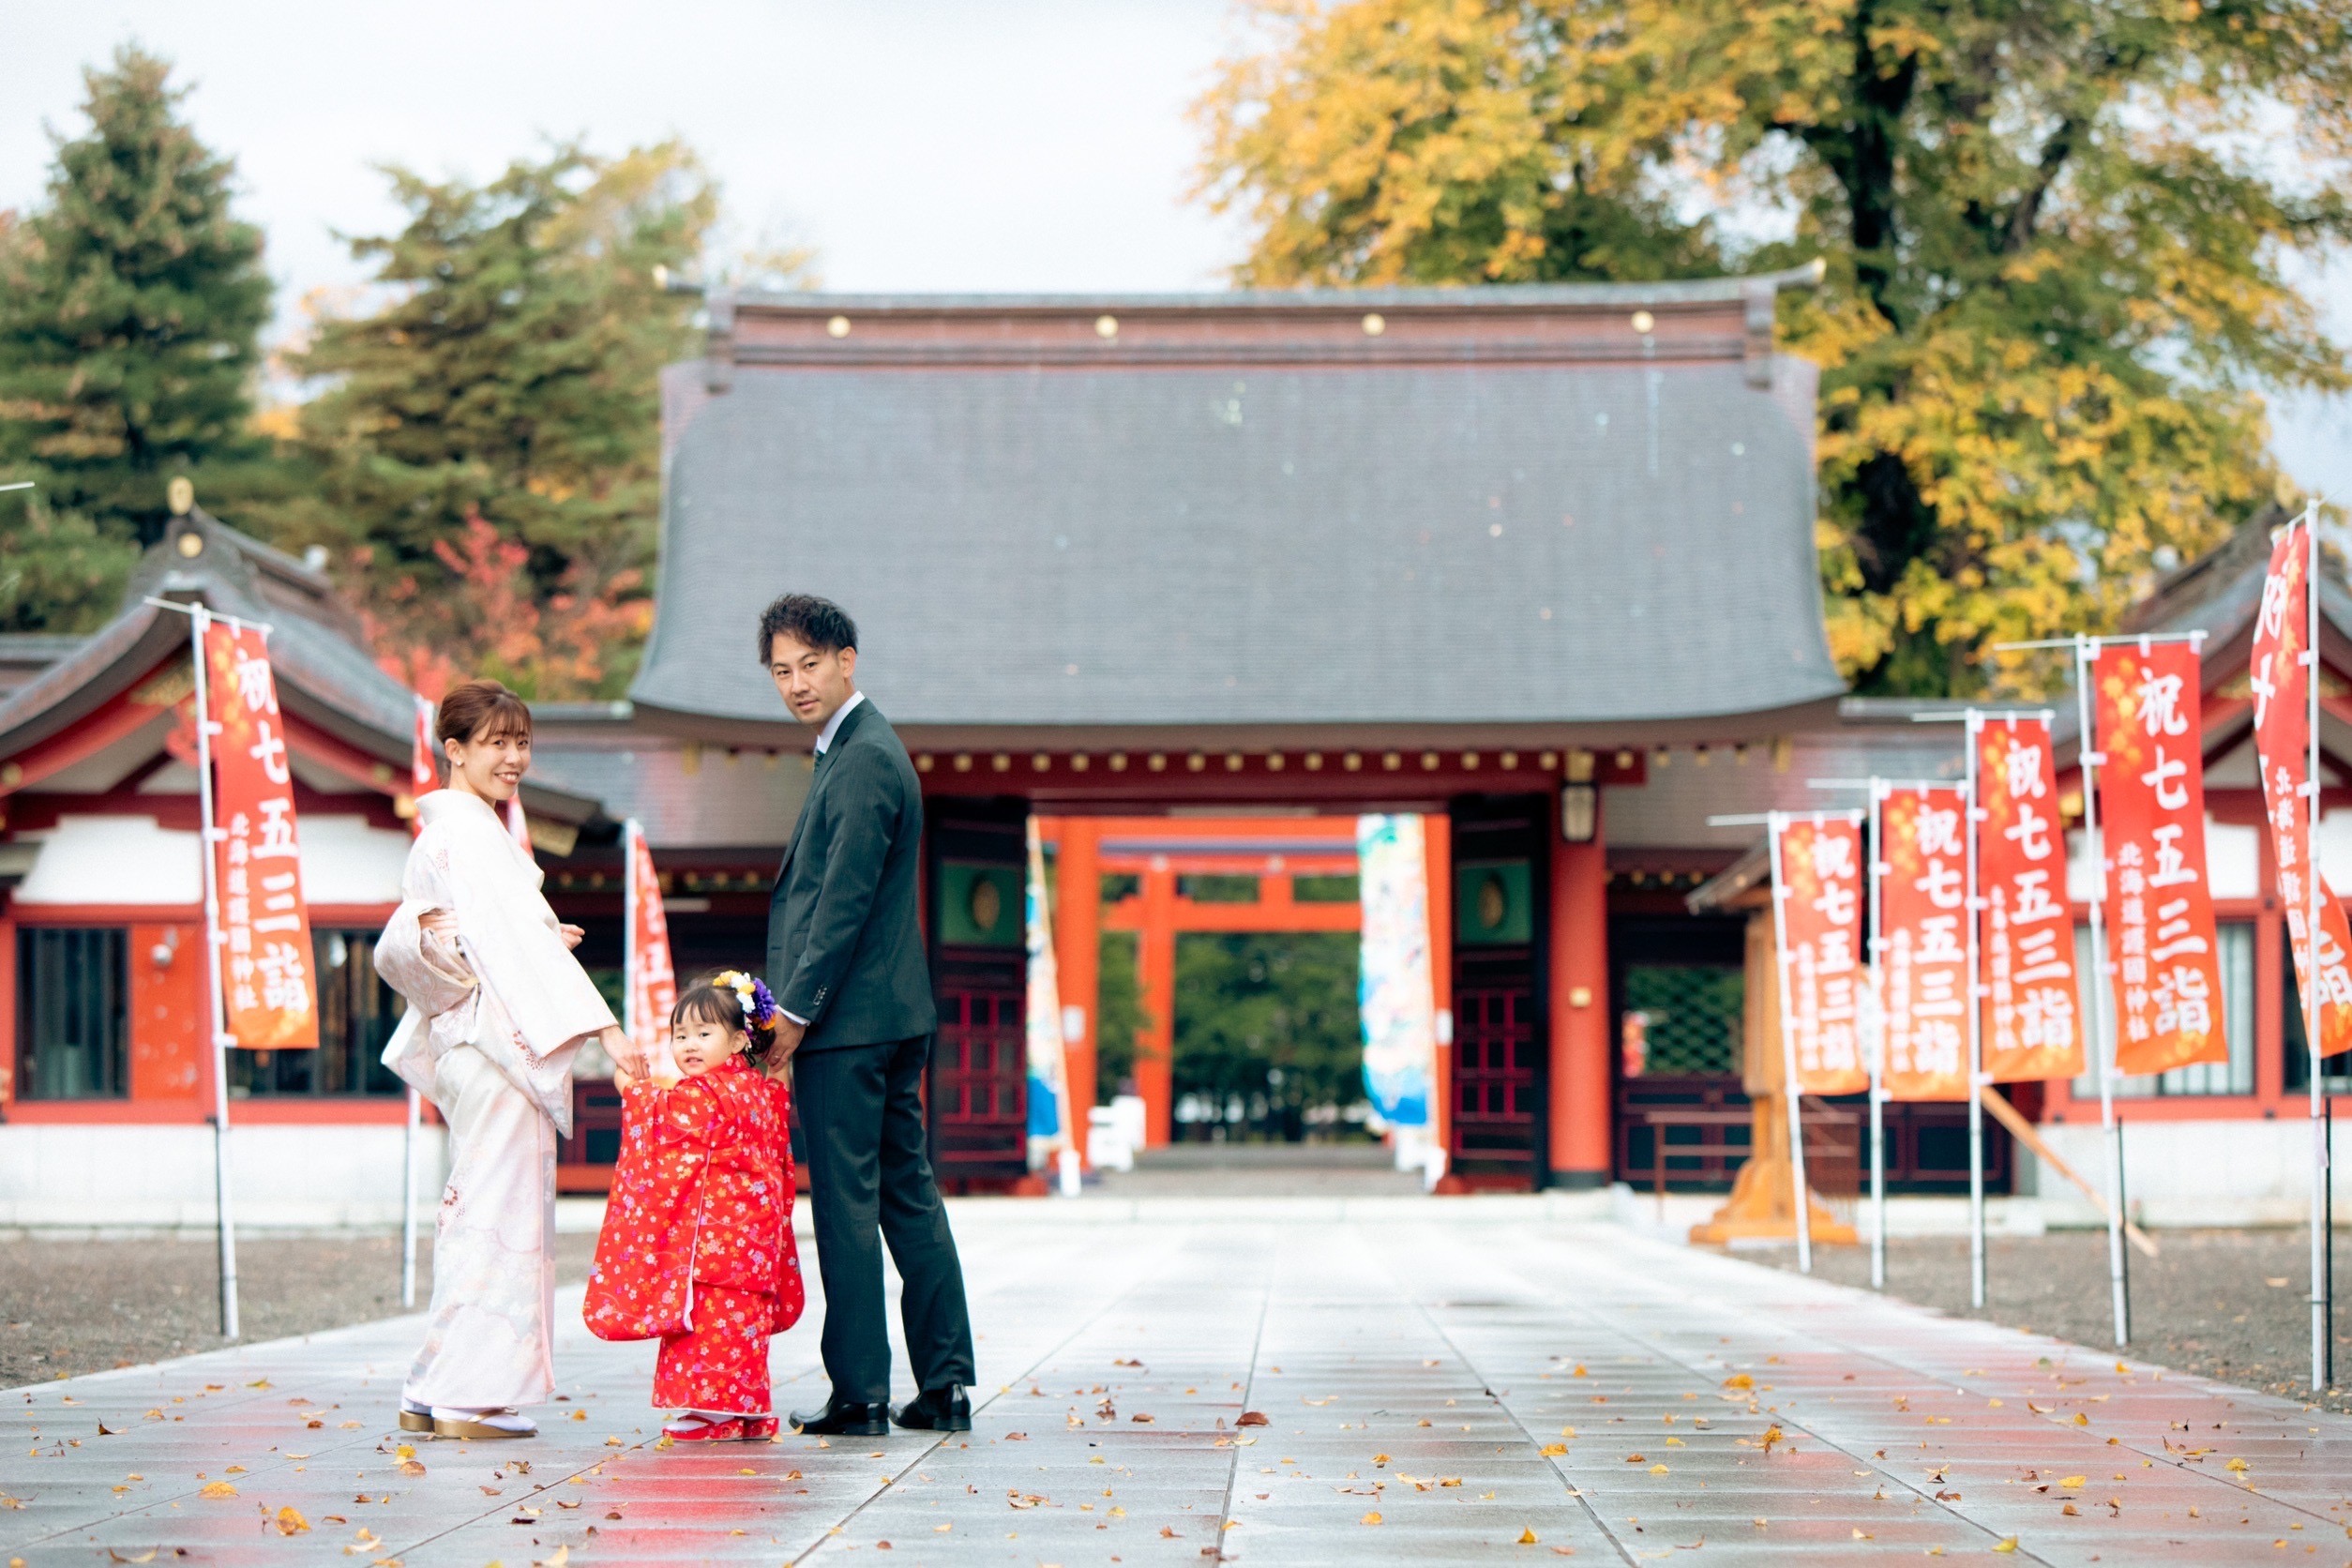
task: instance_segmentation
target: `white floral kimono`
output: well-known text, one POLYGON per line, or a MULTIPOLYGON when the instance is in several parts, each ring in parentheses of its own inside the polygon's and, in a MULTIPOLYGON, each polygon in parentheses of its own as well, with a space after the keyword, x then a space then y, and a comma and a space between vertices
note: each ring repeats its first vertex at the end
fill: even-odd
POLYGON ((415 1404, 484 1410, 537 1404, 550 1394, 555 1139, 571 1127, 571 1063, 583 1040, 615 1023, 610 1008, 562 940, 558 920, 540 891, 542 873, 484 801, 453 789, 419 798, 420 831, 403 870, 403 902, 384 929, 375 955, 379 972, 411 1005, 384 1052, 384 1063, 433 1103, 450 1128, 454 1155, 435 1229, 433 1287, 426 1341, 409 1374, 403 1395, 415 1404), (455 942, 424 932, 419 920, 436 909, 457 916, 455 942))

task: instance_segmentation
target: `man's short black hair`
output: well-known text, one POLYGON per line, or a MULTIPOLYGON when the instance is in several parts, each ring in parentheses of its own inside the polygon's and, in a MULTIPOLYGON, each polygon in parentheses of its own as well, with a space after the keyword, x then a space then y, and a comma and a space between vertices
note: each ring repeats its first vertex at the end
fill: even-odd
POLYGON ((852 619, 838 606, 824 598, 805 595, 785 595, 774 600, 761 614, 759 630, 759 661, 763 668, 772 662, 774 639, 779 634, 787 635, 820 653, 831 653, 857 647, 857 632, 852 619))

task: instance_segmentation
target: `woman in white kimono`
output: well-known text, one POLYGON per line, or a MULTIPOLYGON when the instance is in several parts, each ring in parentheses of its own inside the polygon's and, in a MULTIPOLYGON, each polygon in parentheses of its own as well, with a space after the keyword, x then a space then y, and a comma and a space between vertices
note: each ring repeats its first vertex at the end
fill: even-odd
POLYGON ((594 1037, 622 1068, 643 1067, 604 1001, 571 952, 582 932, 559 922, 541 893, 541 871, 501 822, 498 807, 514 796, 530 759, 531 717, 522 701, 495 681, 475 681, 455 688, 441 701, 436 731, 447 761, 449 786, 418 799, 420 828, 403 873, 403 902, 385 928, 375 954, 379 973, 410 1003, 410 1012, 385 1049, 385 1063, 433 1103, 449 1127, 454 1154, 436 1225, 428 1335, 401 1391, 400 1427, 472 1439, 532 1437, 536 1425, 519 1410, 550 1396, 555 1140, 570 1131, 572 1058, 594 1037))

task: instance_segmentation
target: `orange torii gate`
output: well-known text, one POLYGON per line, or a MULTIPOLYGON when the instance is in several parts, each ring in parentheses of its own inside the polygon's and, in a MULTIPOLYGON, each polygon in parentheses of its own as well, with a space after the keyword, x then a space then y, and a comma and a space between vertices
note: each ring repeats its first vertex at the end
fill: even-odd
MULTIPOLYGON (((1137 981, 1146 1020, 1136 1040, 1136 1092, 1144 1100, 1146 1143, 1161 1145, 1172 1140, 1176 938, 1181 933, 1356 931, 1363 926, 1360 902, 1298 901, 1291 882, 1297 876, 1354 875, 1359 868, 1354 817, 1067 817, 1040 819, 1041 836, 1056 851, 1056 961, 1064 1004, 1078 1008, 1080 1027, 1067 1045, 1071 1101, 1081 1108, 1095 1104, 1100 936, 1105 929, 1138 933, 1137 981), (1180 894, 1178 879, 1190 874, 1257 877, 1259 897, 1252 902, 1200 901, 1180 894), (1138 891, 1106 907, 1100 895, 1104 874, 1137 876, 1138 891)), ((1451 825, 1443 814, 1425 815, 1434 1000, 1441 1020, 1451 1015, 1448 880, 1451 825)), ((1450 1042, 1441 1027, 1435 1070, 1434 1136, 1444 1148, 1450 1116, 1450 1042)))

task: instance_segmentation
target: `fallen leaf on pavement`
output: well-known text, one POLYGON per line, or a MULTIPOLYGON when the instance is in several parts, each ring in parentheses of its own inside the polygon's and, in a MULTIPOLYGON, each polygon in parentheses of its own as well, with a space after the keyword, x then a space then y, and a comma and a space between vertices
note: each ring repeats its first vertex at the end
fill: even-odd
POLYGON ((1236 1421, 1236 1426, 1265 1426, 1271 1424, 1265 1413, 1254 1410, 1244 1410, 1236 1421))
POLYGON ((278 1512, 274 1522, 281 1536, 290 1536, 309 1531, 311 1528, 309 1522, 299 1511, 291 1506, 282 1506, 278 1512))
POLYGON ((1539 1544, 1539 1539, 1530 1527, 1524 1528, 1521 1536, 1517 1538, 1516 1545, 1530 1545, 1539 1544))
POLYGON ((200 1489, 199 1496, 203 1498, 219 1500, 238 1496, 237 1489, 226 1481, 215 1481, 200 1489))
POLYGON ((1371 1511, 1364 1515, 1360 1520, 1360 1524, 1367 1526, 1378 1526, 1382 1524, 1382 1515, 1377 1511, 1371 1511))

